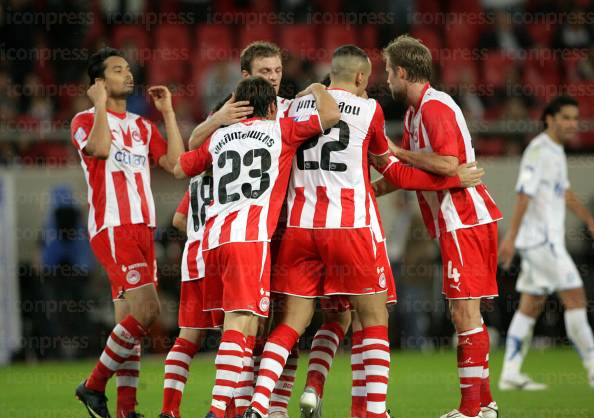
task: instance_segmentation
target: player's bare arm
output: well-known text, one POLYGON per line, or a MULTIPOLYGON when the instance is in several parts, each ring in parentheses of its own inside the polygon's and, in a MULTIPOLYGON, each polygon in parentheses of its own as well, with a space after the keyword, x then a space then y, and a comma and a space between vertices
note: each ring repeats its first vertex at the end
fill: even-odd
POLYGON ((173 171, 174 176, 178 179, 182 179, 187 178, 187 176, 181 167, 180 161, 178 157, 178 160, 175 165, 173 171))
POLYGON ((159 159, 158 164, 169 173, 173 173, 173 169, 179 156, 183 153, 185 149, 176 119, 172 104, 171 93, 167 87, 163 86, 153 86, 148 89, 148 93, 151 97, 156 108, 162 113, 166 130, 167 142, 167 153, 159 159))
POLYGON ((326 87, 320 83, 313 83, 308 87, 296 96, 299 97, 310 94, 312 94, 316 101, 316 106, 319 116, 321 124, 324 130, 334 126, 340 119, 341 114, 337 104, 333 97, 326 91, 326 87))
POLYGON ((177 212, 175 212, 175 213, 172 220, 172 224, 175 228, 181 232, 186 232, 187 220, 187 216, 181 213, 177 212))
POLYGON ((94 105, 95 112, 92 129, 89 134, 87 143, 83 151, 88 155, 102 159, 108 159, 112 140, 107 118, 107 92, 104 79, 96 79, 94 84, 87 90, 87 95, 94 105))
POLYGON ((397 158, 414 166, 432 173, 444 176, 455 176, 459 163, 458 158, 454 156, 448 156, 440 155, 434 152, 409 151, 395 145, 391 148, 397 158))
POLYGON ((231 97, 223 106, 204 121, 195 127, 189 139, 189 149, 191 150, 197 148, 202 145, 207 138, 216 130, 221 127, 231 125, 245 119, 253 113, 253 108, 248 101, 235 101, 233 94, 231 97))
POLYGON ((565 193, 566 206, 583 222, 587 225, 590 235, 594 238, 594 219, 588 209, 584 205, 581 200, 571 189, 567 189, 565 193))
POLYGON ((515 253, 515 242, 521 223, 529 204, 531 197, 524 193, 518 193, 516 203, 509 227, 505 237, 500 246, 499 251, 499 259, 501 264, 505 269, 509 269, 515 253))

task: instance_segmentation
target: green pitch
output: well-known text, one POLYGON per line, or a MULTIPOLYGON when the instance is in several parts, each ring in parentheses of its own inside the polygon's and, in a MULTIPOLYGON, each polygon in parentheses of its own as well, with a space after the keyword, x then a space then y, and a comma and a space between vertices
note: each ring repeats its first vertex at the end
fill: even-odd
MULTIPOLYGON (((585 372, 575 351, 569 349, 530 352, 524 369, 537 380, 549 384, 550 390, 543 392, 499 392, 494 384, 493 393, 500 406, 502 417, 576 418, 594 417, 594 390, 588 386, 585 372)), ((86 361, 69 363, 43 363, 35 365, 18 365, 7 368, 0 368, 0 418, 86 418, 86 411, 73 395, 75 387, 88 373, 95 362, 86 361)), ((392 368, 389 392, 389 405, 395 417, 428 417, 435 418, 457 406, 458 396, 458 384, 455 366, 455 353, 451 351, 427 354, 396 352, 392 353, 392 368)), ((182 405, 182 413, 185 418, 202 418, 206 413, 210 399, 210 391, 214 376, 213 355, 196 356, 192 365, 190 379, 185 392, 185 400, 182 405)), ((337 357, 328 380, 324 403, 324 418, 348 418, 350 409, 350 357, 344 353, 337 357)), ((143 358, 138 411, 150 418, 156 418, 159 412, 162 398, 162 357, 143 358)), ((290 405, 291 418, 299 418, 297 400, 303 386, 307 355, 302 355, 298 373, 295 394, 290 405)), ((493 382, 498 380, 503 352, 497 352, 492 355, 491 370, 493 382)), ((115 405, 114 383, 110 383, 108 393, 112 415, 115 405)))

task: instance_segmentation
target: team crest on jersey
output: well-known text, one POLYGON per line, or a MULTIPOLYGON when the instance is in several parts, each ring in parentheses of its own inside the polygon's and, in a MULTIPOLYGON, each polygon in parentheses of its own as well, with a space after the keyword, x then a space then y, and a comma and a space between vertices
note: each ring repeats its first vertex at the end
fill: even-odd
POLYGON ((134 285, 138 283, 140 281, 141 277, 140 273, 136 270, 129 270, 126 275, 126 280, 129 284, 134 285))
POLYGON ((386 280, 385 271, 384 267, 377 267, 378 279, 378 283, 380 287, 382 289, 386 287, 386 280))
POLYGON ((259 303, 259 307, 262 312, 267 312, 270 306, 270 298, 267 296, 265 296, 261 298, 259 303))

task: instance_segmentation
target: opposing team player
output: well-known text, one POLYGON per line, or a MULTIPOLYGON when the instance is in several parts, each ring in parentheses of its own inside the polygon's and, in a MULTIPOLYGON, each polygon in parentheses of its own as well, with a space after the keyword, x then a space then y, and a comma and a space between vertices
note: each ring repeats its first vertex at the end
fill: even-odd
POLYGON ((164 140, 153 123, 135 114, 126 111, 126 99, 134 90, 134 80, 128 64, 118 51, 111 48, 102 48, 90 58, 88 73, 92 84, 87 93, 95 107, 75 115, 71 124, 72 142, 78 151, 88 188, 89 217, 88 226, 93 251, 107 272, 111 285, 116 324, 91 375, 76 390, 76 396, 86 407, 91 417, 109 417, 104 388, 114 372, 117 376, 118 397, 117 417, 135 417, 136 393, 140 364, 140 342, 159 313, 160 307, 155 285, 156 267, 153 245, 153 230, 156 225, 154 204, 150 183, 150 161, 171 173, 184 147, 176 121, 169 90, 161 85, 147 89, 156 107, 163 115, 168 141, 164 140))
POLYGON ((261 77, 250 77, 240 82, 234 94, 237 101, 248 100, 254 109, 253 117, 217 131, 198 149, 182 155, 176 169, 177 177, 194 176, 213 166, 214 190, 212 203, 207 209, 203 245, 206 267, 205 290, 205 309, 219 309, 225 312, 223 335, 215 363, 217 370, 212 402, 208 417, 222 418, 233 396, 242 370, 247 335, 254 335, 258 317, 268 316, 270 273, 269 242, 275 229, 284 199, 293 157, 300 144, 335 124, 340 116, 336 103, 321 84, 314 84, 309 89, 314 95, 319 114, 300 121, 289 118, 277 118, 276 94, 272 85, 261 77))
POLYGON ((521 389, 526 390, 546 390, 546 385, 537 383, 521 372, 521 366, 530 346, 535 322, 542 311, 548 294, 556 291, 565 309, 564 317, 567 335, 576 347, 588 374, 590 386, 594 387, 594 339, 587 317, 585 292, 579 273, 565 246, 565 210, 566 206, 587 225, 589 231, 594 237, 594 219, 570 187, 567 170, 567 161, 563 146, 577 135, 579 113, 578 104, 573 98, 562 96, 552 100, 544 110, 542 118, 545 130, 531 141, 523 155, 516 187, 517 199, 510 226, 500 249, 500 259, 505 269, 509 268, 516 248, 522 257, 521 272, 516 285, 517 291, 521 294, 519 307, 512 320, 507 336, 504 365, 499 384, 501 390, 521 389))
MULTIPOLYGON (((458 369, 461 393, 460 407, 441 417, 494 417, 498 415, 497 404, 493 402, 490 390, 488 365, 489 337, 481 317, 480 306, 481 298, 492 298, 498 295, 496 279, 497 259, 497 221, 501 218, 501 214, 483 183, 467 189, 457 188, 440 192, 416 192, 425 224, 431 236, 439 239, 443 268, 443 293, 448 300, 453 323, 458 334, 458 369)), ((461 110, 448 94, 434 89, 429 84, 432 67, 431 52, 418 40, 404 34, 391 42, 384 50, 389 87, 395 100, 404 102, 410 106, 405 116, 402 148, 395 148, 395 157, 416 167, 441 175, 452 175, 460 164, 476 161, 469 132, 461 110)))
MULTIPOLYGON (((387 164, 388 145, 384 132, 383 112, 376 101, 360 97, 365 90, 371 70, 371 65, 366 53, 356 46, 348 45, 334 51, 332 63, 330 93, 341 109, 341 119, 336 126, 314 137, 300 148, 294 160, 288 196, 288 225, 281 244, 277 271, 272 282, 273 292, 286 294, 286 306, 281 324, 274 329, 266 344, 251 406, 244 416, 254 418, 267 416, 271 394, 290 351, 311 320, 317 296, 349 295, 363 326, 363 353, 369 398, 366 414, 369 418, 387 416, 385 405, 390 357, 387 333, 386 288, 385 275, 378 271, 373 238, 370 226, 370 186, 367 160, 369 152, 382 168, 388 170, 396 182, 421 189, 438 185, 461 186, 458 178, 441 178, 401 164, 387 164)), ((310 95, 294 100, 288 114, 296 119, 311 117, 314 100, 310 95)))
POLYGON ((180 332, 168 354, 165 361, 164 390, 162 409, 159 418, 180 418, 180 406, 185 385, 189 377, 190 363, 193 357, 199 350, 205 330, 220 328, 223 322, 223 314, 219 311, 204 311, 203 306, 205 266, 201 246, 207 207, 212 200, 213 186, 213 179, 211 173, 207 172, 193 177, 190 181, 188 189, 178 207, 174 216, 173 224, 179 230, 186 233, 187 237, 183 252, 181 269, 182 279, 178 320, 180 332))

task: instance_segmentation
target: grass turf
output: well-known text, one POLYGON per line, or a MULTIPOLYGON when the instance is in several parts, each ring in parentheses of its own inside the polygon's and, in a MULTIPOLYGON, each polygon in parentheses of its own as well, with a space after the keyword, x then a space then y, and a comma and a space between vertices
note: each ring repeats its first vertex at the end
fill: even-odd
MULTIPOLYGON (((494 352, 491 364, 494 397, 499 402, 502 418, 518 417, 567 418, 594 417, 594 390, 588 386, 585 372, 575 351, 567 349, 530 352, 524 370, 537 380, 549 384, 549 390, 541 392, 499 392, 496 387, 502 360, 502 352, 494 352)), ((90 361, 61 363, 19 364, 0 369, 0 418, 83 418, 87 415, 82 405, 73 396, 75 386, 87 375, 94 363, 90 361)), ((459 396, 454 351, 446 351, 427 354, 407 352, 393 352, 388 404, 395 417, 437 417, 457 406, 459 396)), ((182 413, 183 417, 203 417, 208 409, 214 372, 212 355, 198 355, 192 364, 190 379, 185 391, 182 413)), ((324 418, 348 418, 350 409, 350 357, 345 353, 337 356, 328 380, 324 402, 324 418)), ((150 418, 157 418, 162 400, 162 357, 143 358, 138 411, 150 418)), ((290 405, 290 415, 294 418, 299 416, 297 401, 303 385, 306 368, 306 355, 302 355, 293 398, 290 405)), ((112 413, 115 406, 114 382, 108 385, 108 396, 112 413)))

